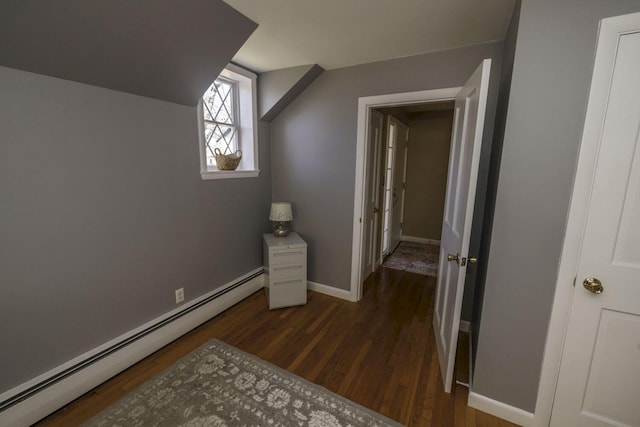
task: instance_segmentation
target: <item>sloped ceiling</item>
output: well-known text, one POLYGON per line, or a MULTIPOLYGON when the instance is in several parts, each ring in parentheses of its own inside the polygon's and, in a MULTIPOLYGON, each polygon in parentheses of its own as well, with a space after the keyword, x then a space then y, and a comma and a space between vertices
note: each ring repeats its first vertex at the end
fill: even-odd
POLYGON ((307 87, 321 74, 324 70, 316 64, 310 64, 301 66, 271 71, 259 75, 258 94, 258 109, 259 117, 264 121, 270 122, 279 114, 307 87))
POLYGON ((0 66, 18 69, 186 105, 194 105, 258 25, 220 0, 0 0, 0 66))

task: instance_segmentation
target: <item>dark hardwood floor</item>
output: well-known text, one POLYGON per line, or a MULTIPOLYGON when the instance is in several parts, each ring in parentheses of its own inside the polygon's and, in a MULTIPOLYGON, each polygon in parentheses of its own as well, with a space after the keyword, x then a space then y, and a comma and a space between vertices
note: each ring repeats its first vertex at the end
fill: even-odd
POLYGON ((352 303, 310 291, 307 306, 268 311, 264 292, 258 292, 39 422, 38 426, 72 426, 82 423, 213 337, 253 354, 404 424, 412 426, 429 426, 502 427, 515 425, 466 406, 467 388, 457 385, 451 394, 444 393, 440 376, 431 320, 436 283, 434 278, 380 267, 365 283, 363 301, 352 303))

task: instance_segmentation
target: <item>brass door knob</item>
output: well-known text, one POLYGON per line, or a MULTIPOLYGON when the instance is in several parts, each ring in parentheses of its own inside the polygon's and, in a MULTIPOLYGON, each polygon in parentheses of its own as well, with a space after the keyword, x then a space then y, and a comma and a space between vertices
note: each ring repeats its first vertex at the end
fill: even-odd
POLYGON ((468 260, 468 262, 472 264, 476 264, 478 260, 476 257, 469 257, 468 260))
POLYGON ((596 278, 592 277, 587 277, 583 282, 583 284, 584 288, 593 293, 598 295, 599 294, 603 293, 604 289, 604 288, 600 280, 596 278))
POLYGON ((449 261, 453 261, 458 262, 460 258, 459 255, 459 254, 454 255, 452 254, 448 254, 447 256, 447 260, 449 261))

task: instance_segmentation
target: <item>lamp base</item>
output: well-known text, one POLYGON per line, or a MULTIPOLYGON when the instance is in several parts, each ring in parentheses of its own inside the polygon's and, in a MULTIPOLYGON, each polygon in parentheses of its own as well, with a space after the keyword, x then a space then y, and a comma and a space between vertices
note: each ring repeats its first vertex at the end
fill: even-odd
POLYGON ((276 237, 284 237, 288 235, 290 231, 289 229, 288 222, 281 222, 283 221, 274 223, 273 234, 276 237))

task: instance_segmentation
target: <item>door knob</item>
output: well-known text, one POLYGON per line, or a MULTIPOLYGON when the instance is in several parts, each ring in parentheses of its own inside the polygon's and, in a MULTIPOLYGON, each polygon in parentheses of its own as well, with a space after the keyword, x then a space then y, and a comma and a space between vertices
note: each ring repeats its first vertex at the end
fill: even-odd
POLYGON ((472 264, 476 264, 478 260, 476 257, 469 257, 468 260, 468 262, 472 264))
POLYGON ((452 254, 448 254, 447 256, 447 260, 449 261, 453 261, 458 262, 460 258, 459 255, 459 254, 454 255, 452 254))
POLYGON ((587 277, 583 282, 583 284, 584 288, 591 292, 595 294, 599 294, 603 293, 604 289, 604 288, 600 280, 596 278, 592 277, 587 277))

